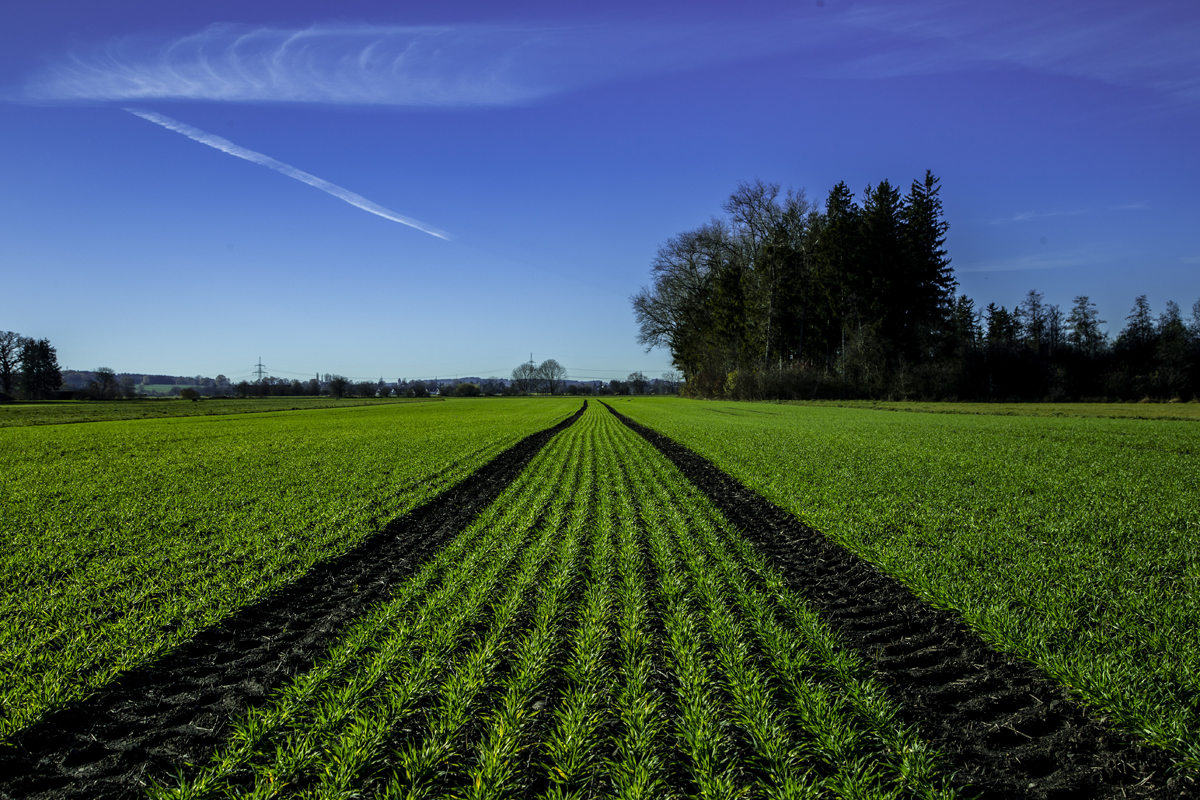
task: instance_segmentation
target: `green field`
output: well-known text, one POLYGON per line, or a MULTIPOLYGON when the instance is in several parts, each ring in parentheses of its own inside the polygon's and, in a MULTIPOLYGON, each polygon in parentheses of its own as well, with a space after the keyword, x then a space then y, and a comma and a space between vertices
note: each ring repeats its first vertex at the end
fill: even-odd
MULTIPOLYGON (((319 797, 948 797, 966 791, 921 732, 898 722, 901 713, 864 657, 847 648, 773 565, 660 453, 594 401, 580 420, 554 437, 478 516, 348 623, 319 658, 230 720, 215 755, 175 776, 154 773, 152 795, 180 798, 300 795, 319 797)), ((706 402, 666 398, 612 398, 613 407, 700 453, 768 499, 897 578, 937 607, 954 610, 987 640, 1073 689, 1093 710, 1170 754, 1185 770, 1200 771, 1200 426, 1178 421, 965 413, 900 413, 828 405, 706 402)), ((213 416, 11 426, 0 430, 0 587, 0 742, 174 649, 382 529, 386 523, 455 486, 502 450, 573 415, 576 398, 492 399, 383 403, 213 416)))
POLYGON ((742 797, 953 797, 935 756, 915 732, 894 722, 895 710, 861 661, 847 651, 763 559, 661 455, 595 403, 580 422, 558 435, 501 497, 434 559, 342 637, 312 670, 296 677, 236 724, 231 740, 198 775, 154 793, 160 797, 268 796, 293 792, 332 798, 367 793, 382 797, 742 797))
POLYGON ((146 419, 188 416, 207 416, 357 406, 420 402, 439 402, 435 400, 308 397, 269 397, 265 398, 239 398, 206 399, 194 402, 175 398, 108 401, 48 401, 33 403, 0 404, 0 428, 21 426, 146 419))
POLYGON ((315 563, 346 551, 393 519, 461 480, 484 462, 529 434, 550 426, 575 411, 579 401, 538 399, 498 402, 483 400, 372 405, 313 411, 7 428, 0 433, 0 538, 5 544, 0 560, 0 739, 35 721, 51 709, 81 697, 123 671, 147 661, 272 590, 293 581, 315 563))
POLYGON ((929 413, 1015 416, 1069 417, 1193 421, 1200 421, 1200 402, 1144 403, 980 403, 885 401, 823 401, 791 401, 786 404, 816 407, 834 407, 929 413))
POLYGON ((748 486, 908 584, 920 596, 943 608, 955 609, 992 644, 1031 661, 1073 689, 1097 711, 1149 741, 1170 751, 1192 770, 1200 769, 1200 426, 1170 421, 912 413, 789 404, 729 403, 640 398, 615 404, 618 409, 707 457, 748 486))

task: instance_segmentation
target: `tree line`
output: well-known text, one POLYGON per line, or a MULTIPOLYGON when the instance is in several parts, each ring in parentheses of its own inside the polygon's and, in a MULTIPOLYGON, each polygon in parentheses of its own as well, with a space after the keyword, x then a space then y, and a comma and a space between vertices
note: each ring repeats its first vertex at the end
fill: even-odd
POLYGON ((778 183, 741 183, 722 206, 726 215, 666 240, 651 263, 651 284, 631 297, 640 345, 667 348, 684 377, 684 394, 752 399, 893 398, 1015 400, 1183 398, 1200 396, 1200 299, 1187 322, 1173 301, 1155 318, 1144 296, 1138 298, 1120 334, 1110 339, 1089 296, 1078 296, 1067 313, 1034 290, 1013 310, 991 304, 979 310, 968 296, 959 294, 945 245, 946 229, 938 179, 928 171, 904 193, 885 180, 864 190, 860 203, 843 181, 831 189, 822 206, 808 201, 803 192, 781 193, 778 183))
POLYGON ((23 399, 42 399, 52 396, 62 385, 62 374, 57 358, 57 352, 47 339, 37 339, 26 337, 11 331, 0 331, 0 394, 23 399))

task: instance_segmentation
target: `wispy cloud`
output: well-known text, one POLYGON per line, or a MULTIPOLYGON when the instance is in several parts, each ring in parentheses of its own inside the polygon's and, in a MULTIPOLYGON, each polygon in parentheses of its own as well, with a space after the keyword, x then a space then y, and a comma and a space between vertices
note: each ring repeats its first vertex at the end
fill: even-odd
POLYGON ((1042 212, 1030 211, 1018 212, 1011 216, 1001 218, 989 221, 989 224, 996 225, 1060 216, 1074 216, 1088 213, 1088 209, 1078 209, 1080 210, 1042 212))
POLYGON ((1200 102, 1200 15, 1181 8, 1100 0, 1090 4, 1049 0, 1034 5, 995 0, 964 3, 947 0, 917 0, 902 4, 866 1, 799 6, 771 18, 628 20, 613 24, 392 26, 318 24, 303 30, 218 24, 179 39, 132 37, 64 55, 27 80, 22 97, 34 101, 137 101, 172 99, 241 102, 276 102, 422 106, 500 106, 525 104, 578 87, 640 75, 683 70, 707 64, 792 52, 808 75, 867 79, 1007 67, 1136 87, 1189 103, 1200 102))
POLYGON ((194 127, 157 113, 135 108, 126 108, 128 112, 199 142, 229 154, 269 168, 322 190, 348 203, 371 213, 408 226, 442 239, 448 240, 450 236, 446 233, 407 216, 401 215, 368 200, 362 196, 265 155, 237 145, 222 137, 211 134, 194 127))
POLYGON ((675 70, 703 63, 764 55, 796 44, 782 31, 754 29, 747 25, 724 28, 695 24, 688 26, 426 26, 422 27, 318 25, 305 29, 258 28, 221 24, 167 43, 137 36, 68 56, 29 78, 24 88, 25 98, 36 101, 135 101, 175 99, 234 102, 277 102, 407 106, 507 106, 532 102, 551 94, 623 76, 675 70))

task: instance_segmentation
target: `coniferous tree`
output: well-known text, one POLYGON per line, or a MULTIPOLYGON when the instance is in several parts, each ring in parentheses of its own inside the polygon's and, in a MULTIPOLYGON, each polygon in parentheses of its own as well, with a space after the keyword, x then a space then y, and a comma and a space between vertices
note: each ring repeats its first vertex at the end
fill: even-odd
POLYGON ((913 349, 913 317, 917 314, 918 294, 910 279, 901 220, 902 204, 899 192, 886 179, 873 188, 869 184, 864 192, 861 226, 862 256, 856 281, 862 301, 861 313, 868 319, 877 321, 880 334, 895 346, 899 354, 907 357, 913 349))
POLYGON ((1119 335, 1117 342, 1122 349, 1141 350, 1151 345, 1155 336, 1155 326, 1146 294, 1136 297, 1134 307, 1126 318, 1126 326, 1119 335))
POLYGON ((24 394, 31 399, 44 399, 60 388, 62 384, 61 370, 57 360, 56 350, 47 339, 25 339, 22 343, 20 355, 21 375, 21 387, 24 394))
POLYGON ((911 322, 914 327, 913 345, 927 350, 935 345, 940 332, 949 318, 957 285, 945 246, 945 238, 949 227, 943 216, 939 180, 928 169, 922 181, 913 180, 902 210, 907 268, 906 282, 912 287, 915 313, 911 322))
POLYGON ((846 327, 862 319, 859 313, 861 288, 857 279, 861 254, 862 211, 844 182, 840 182, 831 189, 826 201, 823 216, 815 230, 814 257, 817 275, 828 311, 826 324, 819 328, 819 345, 824 351, 826 367, 832 366, 844 344, 846 327))

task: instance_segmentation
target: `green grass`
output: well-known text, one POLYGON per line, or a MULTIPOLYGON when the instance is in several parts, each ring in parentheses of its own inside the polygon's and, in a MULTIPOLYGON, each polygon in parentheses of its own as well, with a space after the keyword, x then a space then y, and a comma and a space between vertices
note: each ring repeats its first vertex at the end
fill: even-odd
POLYGON ((919 595, 942 607, 954 609, 990 643, 1033 662, 1078 693, 1094 710, 1176 756, 1190 770, 1200 769, 1200 427, 1164 421, 909 413, 813 406, 640 399, 617 404, 618 409, 706 456, 748 486, 908 584, 919 595))
POLYGON ((205 766, 151 793, 160 798, 267 797, 287 792, 328 799, 371 794, 383 797, 705 798, 949 797, 954 795, 926 743, 894 719, 896 711, 863 663, 847 651, 766 562, 664 458, 595 403, 577 424, 557 436, 479 518, 380 604, 362 616, 308 672, 296 676, 233 725, 233 737, 205 766))
POLYGON ((110 401, 48 401, 33 403, 0 404, 0 428, 39 425, 221 415, 373 405, 421 402, 438 402, 438 400, 354 398, 337 399, 326 397, 269 397, 265 398, 206 399, 194 402, 175 398, 110 401))
POLYGON ((1200 402, 1143 403, 1018 403, 872 401, 800 401, 787 404, 821 407, 837 407, 895 411, 959 414, 1015 416, 1072 417, 1200 421, 1200 402))
POLYGON ((503 449, 575 412, 578 400, 562 399, 368 405, 316 411, 9 428, 0 431, 0 588, 0 739, 158 655, 274 589, 292 581, 317 562, 341 554, 391 520, 455 484, 503 449))

